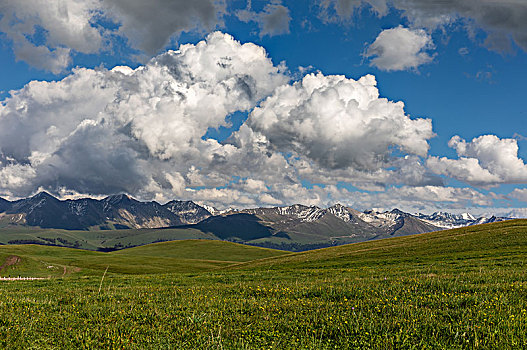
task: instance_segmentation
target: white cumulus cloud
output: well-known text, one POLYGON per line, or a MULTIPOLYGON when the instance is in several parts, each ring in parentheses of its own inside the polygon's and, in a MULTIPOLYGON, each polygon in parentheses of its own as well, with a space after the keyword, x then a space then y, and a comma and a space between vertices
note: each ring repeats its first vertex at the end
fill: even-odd
POLYGON ((268 142, 271 149, 286 153, 291 152, 307 159, 326 169, 340 169, 351 168, 359 170, 374 171, 389 165, 394 150, 425 157, 429 148, 428 140, 434 136, 431 121, 427 119, 411 119, 405 114, 403 102, 393 102, 379 96, 375 78, 370 74, 357 80, 349 79, 343 76, 326 76, 320 73, 306 75, 301 81, 279 87, 276 91, 251 113, 246 127, 251 129, 257 137, 263 137, 262 142, 268 142))
POLYGON ((421 29, 410 29, 401 26, 394 28, 385 30, 380 33, 374 42, 370 45, 365 53, 365 57, 371 58, 370 65, 374 66, 382 70, 391 71, 398 71, 402 70, 415 69, 419 66, 433 61, 433 55, 426 51, 433 49, 434 45, 431 36, 421 29))
MULTIPOLYGON (((182 45, 178 51, 170 51, 154 58, 146 65, 133 70, 125 67, 108 70, 76 69, 73 74, 58 82, 32 82, 19 91, 15 91, 0 106, 0 184, 3 192, 16 196, 26 196, 41 187, 56 193, 61 187, 81 193, 99 194, 121 192, 147 197, 165 194, 169 197, 182 194, 188 184, 196 181, 208 186, 223 186, 241 164, 227 165, 231 156, 242 162, 237 149, 231 145, 221 145, 215 140, 203 138, 208 129, 226 125, 226 117, 233 112, 249 110, 278 86, 289 80, 268 58, 264 49, 253 44, 241 44, 228 35, 215 32, 197 45, 182 45)), ((268 165, 269 171, 276 171, 273 166, 268 165)))
MULTIPOLYGON (((244 207, 299 203, 324 206, 339 202, 362 208, 384 205, 413 208, 420 200, 425 208, 440 207, 460 208, 464 205, 487 205, 492 198, 472 189, 444 188, 440 177, 430 173, 442 168, 423 165, 429 149, 428 141, 434 136, 430 119, 411 118, 404 112, 404 104, 380 97, 375 78, 369 74, 357 80, 339 76, 309 74, 292 85, 284 67, 273 65, 263 48, 250 43, 242 44, 229 35, 217 32, 195 45, 182 45, 179 49, 156 56, 145 65, 134 69, 122 65, 111 69, 75 69, 70 76, 55 82, 33 81, 0 103, 0 191, 11 198, 27 196, 40 189, 68 197, 86 194, 97 196, 125 192, 141 199, 169 200, 174 198, 191 199, 224 208, 229 206, 244 207), (224 143, 204 137, 209 129, 227 125, 228 115, 238 111, 250 112, 248 120, 224 143), (304 186, 304 181, 312 182, 312 186, 304 186)), ((523 162, 518 164, 516 140, 493 140, 487 148, 458 139, 451 142, 461 157, 473 157, 492 175, 510 173, 516 180, 523 175, 523 162), (506 172, 489 160, 499 155, 485 156, 492 149, 508 155, 500 166, 508 166, 506 172)))
POLYGON ((455 149, 458 155, 458 159, 451 159, 444 157, 430 157, 427 161, 427 165, 431 171, 457 179, 473 185, 488 186, 492 186, 509 183, 527 183, 527 166, 522 159, 518 157, 518 145, 516 139, 501 139, 494 135, 483 135, 468 142, 458 136, 454 136, 449 142, 449 146, 455 149))

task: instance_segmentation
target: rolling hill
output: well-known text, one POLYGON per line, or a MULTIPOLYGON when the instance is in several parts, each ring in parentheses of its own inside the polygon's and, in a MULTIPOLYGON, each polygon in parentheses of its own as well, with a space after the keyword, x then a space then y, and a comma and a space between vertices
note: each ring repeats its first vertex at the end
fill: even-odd
MULTIPOLYGON (((527 220, 513 220, 504 222, 488 224, 408 236, 404 236, 295 253, 216 240, 183 240, 157 243, 110 252, 98 252, 61 247, 30 245, 8 245, 0 246, 0 263, 12 255, 22 258, 16 270, 24 275, 36 274, 40 276, 63 276, 65 266, 68 273, 82 268, 83 274, 98 274, 108 266, 111 272, 129 274, 205 271, 223 267, 242 269, 277 269, 281 270, 324 269, 369 266, 381 263, 385 265, 410 263, 415 264, 423 264, 441 260, 478 259, 489 257, 499 260, 524 255, 527 250, 527 220), (48 266, 63 267, 59 269, 48 269, 48 266)), ((0 275, 8 274, 15 270, 6 269, 0 275)))
POLYGON ((288 254, 287 252, 243 245, 229 242, 205 240, 186 240, 158 243, 124 250, 117 252, 97 252, 61 247, 30 245, 18 245, 0 246, 0 264, 6 265, 0 272, 0 276, 62 277, 72 275, 99 275, 108 267, 109 273, 132 274, 152 274, 182 272, 197 272, 210 270, 252 260, 288 254), (16 264, 10 265, 9 260, 18 260, 16 264))
POLYGON ((434 232, 357 243, 296 253, 281 257, 239 264, 235 268, 251 269, 294 270, 356 268, 374 266, 378 264, 385 266, 419 265, 442 264, 461 262, 486 260, 498 263, 516 259, 527 262, 527 220, 523 219, 486 224, 434 232))

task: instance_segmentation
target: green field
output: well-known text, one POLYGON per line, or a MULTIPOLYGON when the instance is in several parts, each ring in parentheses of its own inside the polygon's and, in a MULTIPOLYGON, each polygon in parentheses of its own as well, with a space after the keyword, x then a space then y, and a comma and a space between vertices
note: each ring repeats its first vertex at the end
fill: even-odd
POLYGON ((21 257, 21 261, 15 265, 7 267, 0 271, 0 276, 45 277, 61 277, 100 276, 107 266, 109 274, 160 274, 209 271, 248 261, 288 254, 287 252, 256 247, 221 241, 199 240, 182 240, 154 244, 107 253, 59 247, 32 245, 8 245, 0 246, 0 262, 4 261, 11 256, 21 257))
POLYGON ((16 348, 176 349, 520 349, 527 348, 527 219, 355 244, 300 253, 287 253, 217 241, 186 241, 162 243, 107 253, 83 251, 64 248, 31 246, 0 246, 0 263, 13 256, 21 258, 18 263, 3 270, 1 275, 57 276, 46 280, 0 282, 0 348, 16 348))
POLYGON ((212 234, 204 233, 195 229, 184 228, 150 229, 97 230, 95 231, 82 231, 55 229, 43 229, 38 227, 22 226, 14 226, 2 227, 0 224, 0 244, 26 244, 30 243, 42 245, 46 245, 72 247, 89 250, 97 250, 102 248, 113 249, 119 249, 164 241, 195 239, 219 239, 212 234))

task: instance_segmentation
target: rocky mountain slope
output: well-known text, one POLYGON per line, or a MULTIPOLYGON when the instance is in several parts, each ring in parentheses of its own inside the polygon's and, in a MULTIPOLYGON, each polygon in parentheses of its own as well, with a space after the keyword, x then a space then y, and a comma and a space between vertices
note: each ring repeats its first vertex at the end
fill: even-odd
POLYGON ((477 219, 466 213, 458 216, 451 214, 445 215, 438 213, 427 216, 422 214, 414 215, 395 209, 391 211, 383 212, 368 211, 363 212, 338 204, 326 209, 313 206, 295 205, 284 207, 246 209, 239 211, 231 211, 222 215, 212 216, 196 225, 189 226, 225 239, 236 240, 269 247, 294 250, 365 241, 369 240, 436 231, 451 227, 455 224, 465 226, 504 220, 508 218, 481 218, 477 219))
POLYGON ((141 202, 123 194, 110 196, 100 200, 87 198, 83 199, 61 201, 44 191, 32 197, 12 202, 0 200, 0 224, 7 225, 18 225, 37 226, 43 228, 50 228, 74 230, 141 228, 156 228, 194 224, 212 215, 207 210, 192 202, 173 201, 163 205, 156 202, 141 202))
MULTIPOLYGON (((317 244, 322 242, 331 244, 343 244, 387 237, 429 232, 440 230, 441 228, 425 222, 409 214, 396 210, 384 213, 363 213, 348 207, 338 204, 325 209, 314 206, 293 205, 285 207, 246 209, 241 211, 237 214, 231 214, 223 217, 230 217, 232 227, 243 226, 241 221, 248 219, 241 214, 251 215, 254 219, 258 219, 258 223, 268 228, 270 235, 266 237, 255 238, 255 243, 269 243, 269 247, 275 244, 287 244, 291 241, 307 244, 317 244)), ((207 219, 209 227, 214 227, 214 222, 220 220, 218 216, 207 219)))

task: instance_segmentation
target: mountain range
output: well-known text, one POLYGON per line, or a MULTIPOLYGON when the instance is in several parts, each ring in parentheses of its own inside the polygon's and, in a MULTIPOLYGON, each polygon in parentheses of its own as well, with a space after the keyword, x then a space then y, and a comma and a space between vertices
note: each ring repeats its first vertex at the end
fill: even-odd
POLYGON ((204 208, 190 201, 171 201, 163 205, 156 202, 141 202, 123 194, 110 196, 100 200, 88 198, 73 200, 60 200, 45 192, 42 192, 32 197, 11 202, 0 198, 0 225, 20 225, 72 230, 99 230, 141 228, 155 228, 195 224, 212 215, 204 208))
POLYGON ((173 232, 199 232, 215 239, 229 240, 263 246, 293 250, 299 250, 435 231, 445 229, 506 220, 504 217, 476 218, 467 213, 458 215, 440 212, 431 215, 419 214, 413 215, 397 209, 385 212, 367 211, 363 212, 338 204, 325 209, 314 206, 294 205, 283 207, 246 209, 221 212, 211 207, 199 205, 191 201, 171 201, 163 205, 154 201, 142 202, 123 194, 110 196, 100 200, 88 198, 72 200, 59 200, 44 191, 32 197, 15 201, 10 201, 0 198, 0 228, 29 227, 48 229, 99 231, 134 229, 179 229, 173 232))

